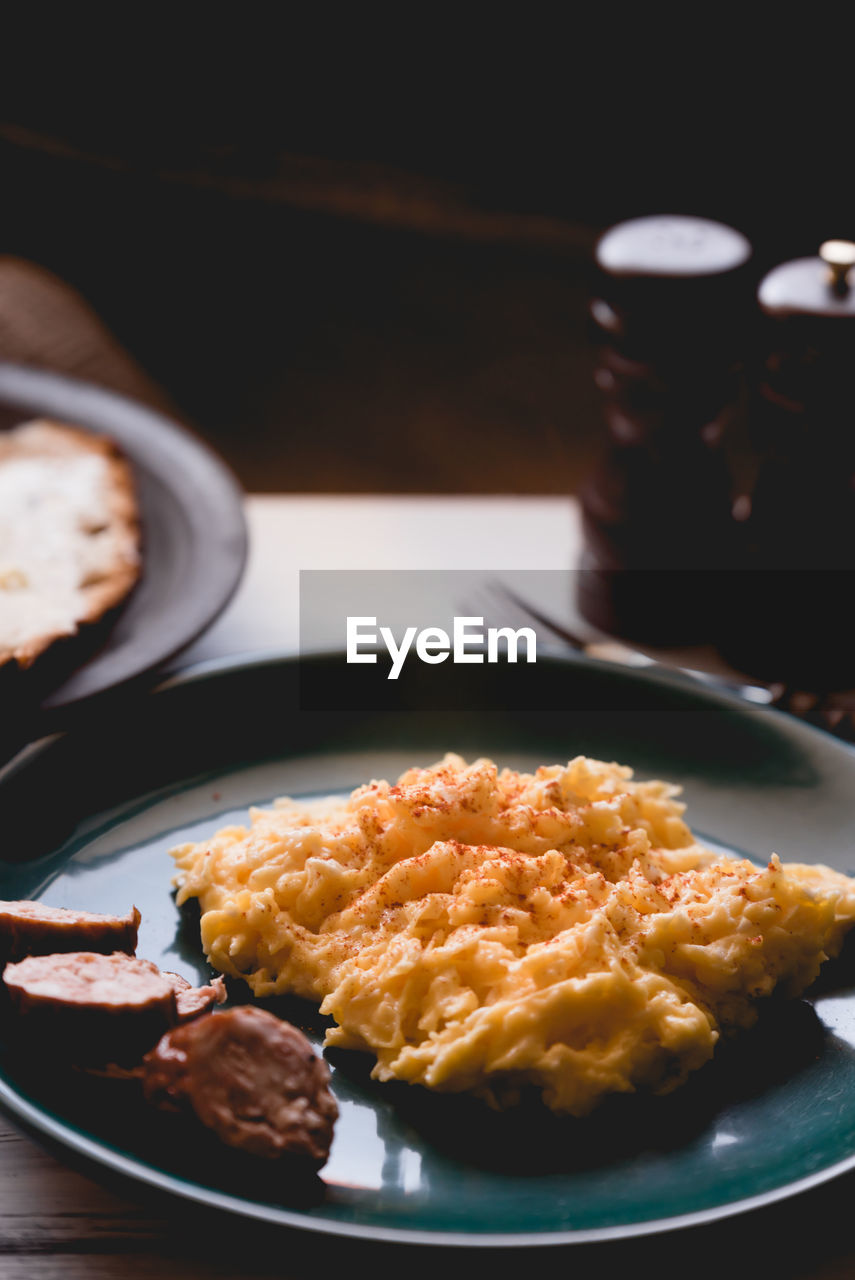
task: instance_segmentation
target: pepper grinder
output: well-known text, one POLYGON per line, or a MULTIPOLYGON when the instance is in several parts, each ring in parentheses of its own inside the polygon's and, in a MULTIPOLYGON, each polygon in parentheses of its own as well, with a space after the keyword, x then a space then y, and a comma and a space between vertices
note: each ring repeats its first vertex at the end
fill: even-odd
POLYGON ((820 692, 855 686, 855 636, 852 632, 850 600, 855 578, 855 243, 832 239, 822 244, 817 255, 782 263, 763 277, 756 292, 762 321, 761 346, 749 420, 756 453, 756 480, 744 504, 739 561, 751 571, 735 576, 728 634, 722 648, 730 661, 759 678, 820 692))
POLYGON ((708 639, 720 572, 730 567, 733 554, 732 482, 726 447, 744 403, 744 374, 754 287, 752 247, 746 237, 730 226, 696 217, 652 216, 623 222, 606 231, 595 250, 598 289, 590 307, 596 345, 595 381, 601 393, 606 437, 599 461, 580 489, 584 542, 577 605, 588 621, 619 638, 668 645, 708 639))

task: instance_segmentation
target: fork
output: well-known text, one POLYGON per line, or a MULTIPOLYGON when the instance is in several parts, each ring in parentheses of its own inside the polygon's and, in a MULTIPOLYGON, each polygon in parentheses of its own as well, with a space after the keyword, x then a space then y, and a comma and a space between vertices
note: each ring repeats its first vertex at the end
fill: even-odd
POLYGON ((618 641, 607 638, 585 637, 556 621, 545 617, 523 600, 502 579, 488 579, 476 587, 466 600, 467 610, 483 617, 486 624, 496 626, 528 627, 540 633, 546 632, 553 643, 570 650, 599 660, 628 666, 651 669, 672 675, 678 674, 711 687, 736 692, 751 702, 765 704, 773 702, 773 693, 768 687, 747 682, 739 677, 716 674, 676 664, 670 665, 618 641))

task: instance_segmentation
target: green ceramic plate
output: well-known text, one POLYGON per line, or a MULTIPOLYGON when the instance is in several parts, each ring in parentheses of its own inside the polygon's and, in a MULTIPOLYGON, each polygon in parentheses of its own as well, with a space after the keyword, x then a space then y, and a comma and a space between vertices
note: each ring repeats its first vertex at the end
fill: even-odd
MULTIPOLYGON (((764 860, 775 850, 785 859, 821 860, 854 872, 852 801, 855 794, 855 752, 793 719, 672 678, 585 661, 543 657, 518 685, 497 667, 473 686, 466 670, 448 672, 441 699, 426 685, 375 711, 309 711, 294 662, 274 656, 243 665, 197 669, 75 734, 33 747, 0 774, 0 830, 5 838, 2 897, 40 896, 51 904, 117 912, 136 902, 142 913, 139 953, 196 981, 207 974, 192 924, 181 918, 170 895, 170 845, 202 837, 248 806, 282 794, 327 793, 434 759, 446 749, 489 754, 505 765, 528 766, 584 753, 632 764, 640 776, 660 775, 683 784, 694 830, 719 845, 764 860)), ((19 1123, 92 1168, 233 1213, 331 1235, 473 1246, 554 1244, 648 1233, 737 1213, 806 1188, 855 1165, 855 976, 844 955, 808 1000, 770 1006, 758 1028, 732 1044, 679 1093, 663 1099, 621 1098, 585 1122, 558 1120, 533 1107, 502 1116, 469 1099, 371 1082, 366 1058, 345 1052, 329 1055, 340 1112, 331 1158, 317 1183, 297 1191, 230 1159, 169 1117, 144 1111, 124 1085, 110 1086, 22 1065, 8 1042, 0 1052, 0 1101, 19 1123)), ((324 1025, 313 1007, 287 999, 274 1006, 320 1042, 324 1025)), ((306 666, 334 695, 339 669, 321 654, 306 666)))

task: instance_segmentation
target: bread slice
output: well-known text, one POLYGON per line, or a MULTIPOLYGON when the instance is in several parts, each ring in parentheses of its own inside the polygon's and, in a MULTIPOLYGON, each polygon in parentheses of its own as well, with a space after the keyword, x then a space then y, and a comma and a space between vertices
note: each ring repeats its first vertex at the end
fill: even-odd
POLYGON ((141 574, 141 550, 138 506, 131 467, 109 438, 53 421, 34 420, 0 433, 0 667, 12 662, 25 669, 60 640, 77 635, 82 626, 100 621, 125 599, 141 574))

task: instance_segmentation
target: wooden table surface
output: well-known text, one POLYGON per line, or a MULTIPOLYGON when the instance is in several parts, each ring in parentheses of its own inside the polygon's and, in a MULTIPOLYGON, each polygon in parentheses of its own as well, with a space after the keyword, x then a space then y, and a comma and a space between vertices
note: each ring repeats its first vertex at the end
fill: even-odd
MULTIPOLYGON (((850 1224, 855 1174, 846 1175, 788 1201, 714 1224, 625 1242, 536 1250, 462 1251, 329 1239, 309 1233, 264 1229, 253 1223, 157 1198, 94 1172, 76 1170, 0 1117, 0 1276, 5 1280, 79 1280, 106 1277, 307 1277, 361 1265, 387 1274, 395 1267, 418 1273, 439 1268, 457 1275, 483 1264, 496 1276, 511 1275, 524 1263, 574 1268, 579 1275, 626 1275, 645 1265, 665 1276, 684 1271, 694 1277, 761 1274, 803 1280, 838 1280, 855 1275, 855 1234, 850 1224)), ((209 660, 228 654, 297 644, 297 579, 300 568, 460 568, 488 571, 567 567, 573 563, 579 531, 574 503, 558 498, 263 497, 247 500, 252 552, 244 582, 226 613, 177 665, 209 660)))

